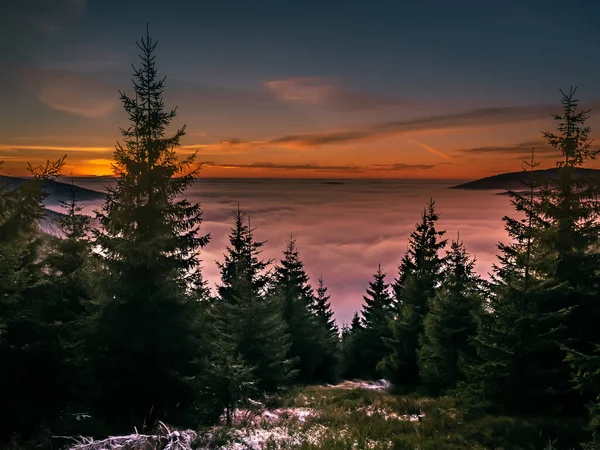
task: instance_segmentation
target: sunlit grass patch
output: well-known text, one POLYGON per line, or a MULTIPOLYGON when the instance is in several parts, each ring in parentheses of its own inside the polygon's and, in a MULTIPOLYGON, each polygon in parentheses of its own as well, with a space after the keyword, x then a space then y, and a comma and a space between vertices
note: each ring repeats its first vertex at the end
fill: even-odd
POLYGON ((414 395, 403 396, 395 395, 384 389, 344 389, 328 386, 296 387, 279 398, 266 401, 262 411, 254 412, 261 420, 247 421, 232 428, 222 426, 214 428, 202 447, 225 450, 271 450, 290 449, 313 450, 401 450, 468 449, 472 450, 495 449, 538 449, 543 450, 576 448, 576 444, 585 440, 585 433, 578 434, 567 430, 582 429, 581 424, 540 418, 520 418, 497 416, 484 416, 477 418, 467 418, 458 400, 452 397, 431 398, 414 395))

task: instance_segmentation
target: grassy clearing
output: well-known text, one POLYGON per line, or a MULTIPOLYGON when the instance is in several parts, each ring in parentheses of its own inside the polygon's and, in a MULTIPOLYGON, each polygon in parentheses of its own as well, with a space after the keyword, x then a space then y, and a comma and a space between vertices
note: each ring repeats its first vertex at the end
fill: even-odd
POLYGON ((455 398, 445 397, 433 399, 415 396, 396 396, 384 391, 314 386, 294 389, 282 398, 270 402, 263 408, 244 411, 235 427, 229 428, 223 426, 212 429, 202 446, 226 450, 265 449, 269 450, 290 449, 313 450, 369 450, 490 449, 570 449, 586 439, 580 423, 557 419, 522 418, 490 416, 467 420, 455 398))

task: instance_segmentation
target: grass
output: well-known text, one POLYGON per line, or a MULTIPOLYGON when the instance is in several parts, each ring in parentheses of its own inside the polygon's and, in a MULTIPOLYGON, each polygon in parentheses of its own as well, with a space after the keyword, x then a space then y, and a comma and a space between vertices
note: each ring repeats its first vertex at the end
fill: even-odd
POLYGON ((277 421, 260 419, 252 424, 244 422, 233 428, 219 427, 212 430, 211 437, 205 444, 213 448, 240 450, 244 449, 357 450, 401 450, 466 449, 477 450, 486 449, 503 450, 532 449, 549 450, 579 448, 578 443, 587 440, 581 422, 562 419, 521 417, 487 416, 476 418, 467 418, 457 400, 451 397, 429 398, 414 396, 397 396, 383 391, 312 386, 292 390, 281 398, 266 404, 269 410, 290 412, 280 415, 277 421), (294 416, 293 411, 312 409, 313 414, 302 418, 294 416))

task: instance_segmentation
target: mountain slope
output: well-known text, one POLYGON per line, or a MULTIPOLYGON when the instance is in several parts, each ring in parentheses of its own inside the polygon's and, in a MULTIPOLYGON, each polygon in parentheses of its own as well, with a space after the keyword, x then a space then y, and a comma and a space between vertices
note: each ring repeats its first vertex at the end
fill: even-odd
MULTIPOLYGON (((450 187, 450 189, 496 190, 499 189, 518 189, 523 188, 524 182, 533 177, 556 178, 558 174, 558 168, 547 169, 531 171, 523 171, 500 174, 488 177, 458 185, 450 187)), ((588 175, 596 176, 600 177, 600 170, 595 169, 577 168, 576 171, 577 176, 588 175)))
MULTIPOLYGON (((57 203, 61 201, 65 201, 70 197, 72 188, 75 190, 75 194, 78 201, 82 201, 101 200, 105 198, 105 194, 101 192, 65 183, 52 180, 49 180, 46 185, 45 189, 48 194, 46 201, 48 203, 57 203)), ((0 185, 7 185, 12 188, 15 188, 23 184, 26 180, 26 178, 0 175, 0 185)))

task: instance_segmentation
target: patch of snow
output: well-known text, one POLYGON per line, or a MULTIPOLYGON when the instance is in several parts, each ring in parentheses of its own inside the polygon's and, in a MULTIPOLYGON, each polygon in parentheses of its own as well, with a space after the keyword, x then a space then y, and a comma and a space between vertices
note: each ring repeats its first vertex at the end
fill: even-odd
POLYGON ((294 447, 298 447, 302 444, 303 440, 301 435, 288 428, 277 427, 269 429, 255 428, 250 428, 234 430, 232 436, 232 441, 228 442, 226 446, 220 447, 220 450, 261 450, 268 448, 273 450, 288 449, 294 447))
POLYGON ((380 380, 371 382, 361 381, 345 381, 339 384, 335 385, 327 385, 327 387, 337 389, 351 390, 356 389, 362 389, 371 390, 384 391, 389 389, 391 385, 387 380, 382 379, 380 380))
POLYGON ((366 439, 365 444, 366 449, 372 450, 379 449, 392 449, 394 445, 392 441, 391 440, 385 441, 380 441, 368 439, 366 439))
POLYGON ((358 408, 356 411, 364 411, 365 415, 370 417, 374 415, 381 415, 386 420, 395 420, 415 422, 422 421, 420 420, 426 416, 422 411, 418 414, 410 414, 412 415, 405 414, 401 415, 397 413, 386 408, 380 408, 374 405, 369 405, 367 406, 358 408))
MULTIPOLYGON (((232 426, 243 426, 254 425, 258 426, 265 422, 273 424, 285 421, 297 421, 302 424, 310 417, 316 414, 315 410, 311 408, 277 408, 279 409, 269 410, 265 409, 261 411, 255 411, 247 409, 235 409, 232 413, 232 426)), ((222 424, 226 424, 226 416, 224 413, 220 418, 222 424)))

